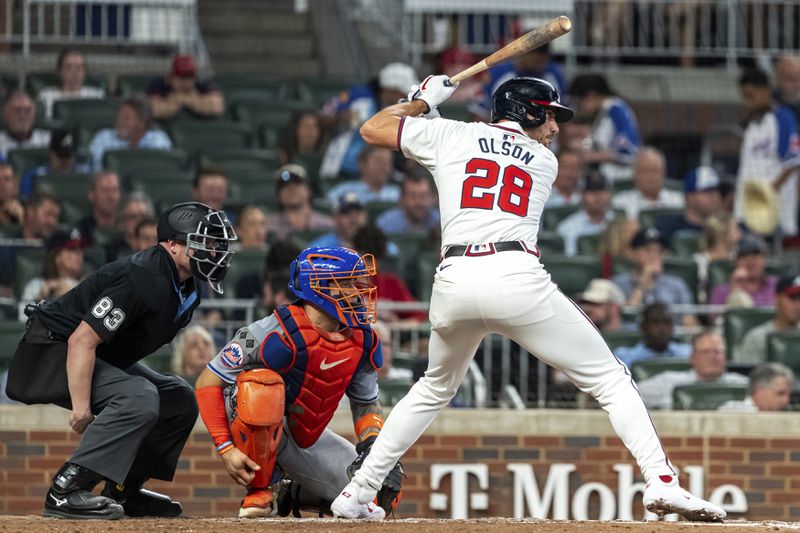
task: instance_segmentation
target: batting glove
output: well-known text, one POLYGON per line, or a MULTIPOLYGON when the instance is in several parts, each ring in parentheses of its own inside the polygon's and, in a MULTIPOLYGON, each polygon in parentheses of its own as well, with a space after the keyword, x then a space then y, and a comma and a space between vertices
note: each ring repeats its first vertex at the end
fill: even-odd
POLYGON ((422 100, 428 105, 429 111, 425 114, 426 118, 432 118, 427 116, 436 110, 437 106, 447 100, 457 88, 458 84, 450 84, 446 75, 438 75, 436 76, 427 76, 419 86, 412 86, 412 90, 409 94, 409 99, 413 100, 417 99, 422 100))

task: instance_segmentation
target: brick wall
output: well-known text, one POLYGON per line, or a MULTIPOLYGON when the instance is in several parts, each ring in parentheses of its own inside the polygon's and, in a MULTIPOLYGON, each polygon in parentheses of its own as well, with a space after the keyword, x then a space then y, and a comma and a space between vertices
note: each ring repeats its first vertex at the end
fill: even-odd
MULTIPOLYGON (((471 480, 469 492, 489 492, 489 510, 470 512, 470 516, 513 516, 513 476, 507 469, 507 463, 528 463, 534 468, 540 490, 553 463, 573 463, 577 470, 569 476, 570 497, 579 486, 588 482, 603 483, 616 493, 618 480, 614 465, 633 463, 627 451, 610 430, 604 413, 593 411, 549 411, 514 412, 449 410, 403 458, 408 478, 404 486, 404 499, 397 516, 448 517, 451 512, 430 510, 431 464, 453 463, 488 464, 489 488, 479 489, 476 478, 471 480), (478 428, 493 428, 491 435, 478 428), (513 428, 524 428, 516 435, 513 428)), ((704 496, 720 485, 731 484, 741 488, 748 499, 748 511, 741 516, 752 519, 800 520, 800 438, 776 434, 794 426, 796 415, 760 415, 743 423, 738 415, 660 413, 654 417, 672 461, 680 468, 693 465, 705 468, 704 496)), ((0 422, 0 514, 39 514, 51 477, 77 444, 77 435, 63 429, 63 416, 26 417, 0 407, 0 422), (23 427, 22 421, 31 419, 41 427, 23 427)), ((174 483, 150 482, 147 487, 169 494, 183 503, 186 513, 193 516, 234 516, 243 490, 231 481, 215 454, 205 431, 199 423, 183 452, 174 483)), ((333 429, 350 439, 352 432, 345 412, 334 420, 333 429)), ((436 492, 450 495, 450 477, 445 477, 436 492)), ((590 517, 596 516, 598 505, 597 497, 589 500, 590 517)), ((634 517, 641 517, 641 502, 634 504, 634 517)))

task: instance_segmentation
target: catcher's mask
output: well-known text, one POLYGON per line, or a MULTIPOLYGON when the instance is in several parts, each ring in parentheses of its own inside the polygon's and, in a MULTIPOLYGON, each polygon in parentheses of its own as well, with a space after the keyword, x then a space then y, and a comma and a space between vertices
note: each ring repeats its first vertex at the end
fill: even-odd
POLYGON ((376 318, 377 290, 372 280, 376 272, 374 257, 370 254, 360 255, 353 250, 341 247, 312 247, 303 251, 290 265, 290 277, 288 287, 295 295, 317 307, 342 324, 352 328, 374 323, 376 318))

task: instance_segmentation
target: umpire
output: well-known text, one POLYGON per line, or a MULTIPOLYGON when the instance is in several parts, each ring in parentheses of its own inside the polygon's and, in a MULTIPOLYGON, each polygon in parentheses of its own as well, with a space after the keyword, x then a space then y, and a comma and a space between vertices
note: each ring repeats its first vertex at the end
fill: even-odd
POLYGON ((229 245, 237 237, 224 213, 196 201, 172 206, 160 217, 157 228, 159 244, 122 260, 103 266, 58 300, 33 308, 10 367, 7 388, 8 397, 26 403, 52 403, 71 410, 69 422, 72 429, 83 436, 72 457, 57 471, 45 501, 44 517, 117 519, 123 516, 180 516, 182 507, 170 498, 141 488, 148 478, 172 480, 180 454, 199 413, 192 387, 180 378, 159 374, 137 362, 169 341, 188 323, 200 302, 198 280, 206 281, 218 293, 232 257, 229 245), (99 497, 90 491, 104 478, 107 482, 99 497))

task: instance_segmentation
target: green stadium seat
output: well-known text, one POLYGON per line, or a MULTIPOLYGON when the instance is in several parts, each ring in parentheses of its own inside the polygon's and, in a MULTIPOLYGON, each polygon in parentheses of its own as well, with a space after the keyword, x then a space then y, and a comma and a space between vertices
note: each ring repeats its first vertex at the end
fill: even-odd
POLYGON ((583 292, 586 288, 592 279, 601 277, 601 267, 597 259, 588 257, 570 257, 555 255, 543 255, 541 259, 545 267, 550 274, 552 279, 566 295, 571 296, 583 292))
POLYGON ((298 98, 310 105, 315 106, 320 106, 329 99, 340 95, 347 92, 353 84, 352 80, 338 79, 309 79, 298 82, 297 89, 298 98))
POLYGON ((142 362, 148 367, 157 372, 164 373, 171 373, 172 347, 170 343, 167 343, 143 359, 142 362))
POLYGON ((613 193, 616 193, 631 190, 635 188, 635 184, 634 184, 633 180, 615 180, 612 185, 612 189, 613 193))
POLYGON ((409 276, 413 278, 413 283, 409 283, 409 287, 419 301, 430 301, 435 272, 440 261, 438 252, 428 252, 426 253, 421 253, 416 259, 414 272, 409 272, 409 276))
POLYGON ((552 231, 540 231, 537 239, 537 243, 541 252, 543 255, 551 254, 564 255, 564 240, 562 236, 552 231))
POLYGON ((559 223, 579 209, 579 205, 572 205, 568 206, 563 206, 544 208, 542 215, 542 228, 548 231, 555 231, 559 223))
POLYGON ((190 201, 192 198, 192 191, 191 182, 181 181, 164 181, 160 182, 149 182, 144 185, 140 183, 132 183, 133 189, 145 192, 153 199, 156 204, 157 210, 160 214, 166 208, 176 203, 190 201))
POLYGON ((271 124, 268 123, 258 126, 258 138, 259 146, 264 149, 274 149, 278 146, 281 135, 281 128, 271 124))
POLYGON ((263 271, 267 253, 267 250, 240 250, 235 254, 233 259, 224 279, 224 287, 228 289, 225 296, 233 297, 236 285, 241 278, 246 275, 252 273, 259 273, 263 271))
POLYGON ((393 406, 405 396, 413 385, 410 381, 403 379, 387 379, 379 381, 379 390, 380 402, 382 406, 393 406))
POLYGON ((300 110, 309 109, 308 103, 289 100, 277 100, 261 98, 239 98, 232 100, 228 100, 228 106, 230 110, 230 117, 239 122, 244 122, 254 127, 264 124, 271 124, 282 128, 288 125, 293 113, 300 110))
POLYGON ((21 228, 21 226, 17 224, 9 224, 5 225, 0 225, 0 237, 10 237, 18 234, 21 228))
POLYGON ((14 354, 17 346, 24 332, 25 324, 16 320, 4 320, 0 322, 0 372, 7 369, 14 354))
POLYGON ((675 387, 673 391, 673 410, 716 410, 723 404, 728 401, 735 400, 743 400, 746 398, 748 389, 747 385, 724 384, 718 383, 700 383, 696 384, 675 387))
POLYGON ((579 255, 590 256, 597 256, 599 252, 599 247, 602 234, 597 234, 595 235, 584 235, 579 237, 577 241, 577 252, 579 255))
POLYGON ((103 163, 105 168, 116 171, 121 175, 125 175, 135 172, 151 170, 185 170, 189 168, 189 159, 186 152, 180 149, 164 150, 136 149, 126 149, 124 150, 108 150, 103 157, 103 163))
POLYGON ((421 356, 414 353, 400 350, 392 350, 392 367, 410 370, 414 370, 419 361, 425 359, 421 356))
MULTIPOLYGON (((107 263, 107 251, 103 245, 96 243, 92 246, 84 249, 84 273, 87 274, 101 267, 107 263)), ((97 235, 97 230, 95 233, 95 238, 97 235)))
POLYGON ((777 332, 769 334, 767 340, 767 359, 768 361, 781 363, 789 367, 794 372, 796 376, 800 376, 800 331, 792 331, 788 332, 777 332))
POLYGON ((708 266, 708 276, 709 298, 711 295, 711 290, 716 286, 721 284, 728 283, 729 277, 734 267, 734 262, 730 260, 719 260, 711 262, 708 266))
POLYGON ((53 109, 53 114, 54 118, 61 121, 68 126, 73 126, 77 124, 86 123, 90 121, 95 124, 100 123, 104 124, 108 127, 113 127, 120 103, 117 99, 78 99, 76 100, 67 100, 55 101, 53 109))
POLYGON ((316 185, 319 180, 319 172, 324 155, 324 153, 315 153, 317 154, 295 155, 292 159, 292 163, 297 164, 305 168, 308 174, 310 181, 316 185))
POLYGON ((284 81, 249 75, 222 75, 215 78, 214 82, 222 92, 227 102, 233 101, 240 98, 259 98, 277 100, 286 98, 288 94, 288 88, 284 81))
MULTIPOLYGON (((27 92, 35 98, 41 90, 48 86, 53 87, 59 86, 60 81, 55 71, 49 71, 45 72, 30 72, 26 74, 26 80, 27 92)), ((105 75, 94 73, 87 73, 85 81, 85 86, 100 88, 107 91, 108 82, 105 75)))
POLYGON ((638 330, 630 331, 621 330, 619 331, 614 331, 602 333, 603 338, 613 353, 619 347, 635 346, 634 345, 641 341, 641 334, 638 330))
POLYGON ((747 333, 755 327, 773 318, 775 314, 773 310, 757 308, 746 308, 744 309, 732 309, 725 311, 723 321, 723 327, 728 359, 731 359, 733 347, 741 343, 747 333))
POLYGON ((121 98, 125 98, 144 95, 149 85, 154 79, 162 76, 162 73, 155 73, 151 74, 133 74, 121 75, 117 77, 117 92, 121 98))
POLYGON ((120 174, 121 176, 134 189, 147 192, 151 184, 158 184, 163 182, 184 183, 191 186, 195 173, 189 170, 163 169, 151 168, 153 169, 138 169, 120 174))
MULTIPOLYGON (((720 260, 709 263, 708 279, 710 288, 720 284, 728 283, 730 275, 733 271, 735 266, 735 262, 731 260, 720 260)), ((793 263, 782 258, 770 257, 765 260, 765 270, 767 274, 778 276, 791 276, 797 274, 793 263)))
POLYGON ((697 298, 699 279, 697 263, 691 258, 677 257, 664 257, 663 262, 663 271, 668 274, 674 275, 684 280, 692 294, 693 302, 697 302, 697 298))
POLYGON ((452 120, 455 120, 468 123, 472 121, 472 116, 467 105, 466 104, 448 103, 444 103, 438 106, 442 117, 452 120))
POLYGON ((207 149, 244 149, 252 147, 253 135, 250 127, 244 124, 222 121, 183 121, 170 124, 170 134, 177 147, 185 150, 194 157, 202 155, 207 149))
POLYGON ((245 172, 261 172, 267 175, 270 180, 273 172, 280 166, 275 152, 270 150, 248 149, 226 149, 209 149, 204 151, 200 158, 201 164, 218 166, 224 168, 228 173, 245 172))
POLYGON ((94 236, 93 241, 95 245, 106 246, 121 239, 123 235, 122 230, 116 227, 99 227, 94 230, 94 236))
POLYGON ((60 199, 62 203, 67 202, 71 203, 75 206, 82 209, 89 206, 87 194, 91 184, 91 175, 82 173, 71 173, 65 174, 41 176, 37 179, 36 186, 37 191, 43 191, 52 193, 60 199))
POLYGON ((701 238, 702 238, 700 234, 696 232, 691 232, 679 231, 672 237, 671 247, 677 256, 690 257, 699 251, 701 238))
POLYGON ((631 373, 635 381, 638 382, 666 371, 685 371, 691 369, 691 365, 688 359, 669 357, 658 358, 635 361, 630 367, 631 373))
POLYGON ((44 248, 27 248, 17 250, 15 256, 15 267, 14 292, 16 299, 20 298, 26 284, 32 279, 42 275, 46 252, 44 248))
POLYGON ((264 204, 269 205, 275 203, 275 187, 271 172, 238 170, 233 172, 228 172, 229 186, 229 196, 231 200, 236 201, 241 204, 264 204))
POLYGON ((383 213, 388 210, 393 208, 398 207, 398 202, 386 201, 374 201, 366 204, 365 208, 367 212, 369 220, 374 223, 375 220, 383 213))
POLYGON ((8 151, 7 160, 11 165, 18 176, 22 176, 26 172, 31 169, 41 166, 47 165, 49 162, 48 148, 18 148, 8 151))
POLYGON ((302 249, 307 248, 311 242, 324 235, 330 232, 329 230, 304 230, 300 231, 293 231, 289 237, 290 241, 302 249))
POLYGON ((675 214, 681 214, 683 210, 679 208, 654 208, 652 209, 641 210, 638 217, 640 225, 642 228, 654 227, 658 218, 675 214))

